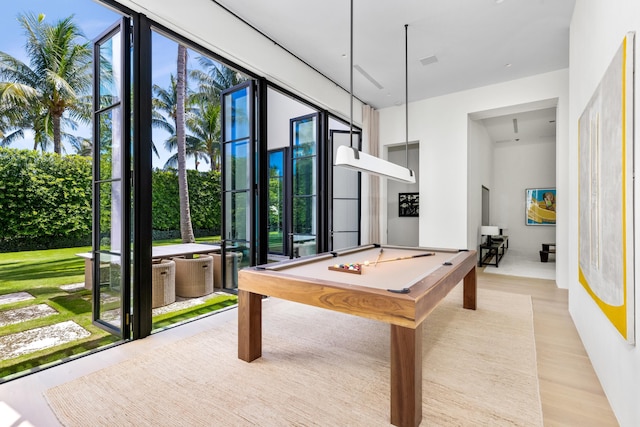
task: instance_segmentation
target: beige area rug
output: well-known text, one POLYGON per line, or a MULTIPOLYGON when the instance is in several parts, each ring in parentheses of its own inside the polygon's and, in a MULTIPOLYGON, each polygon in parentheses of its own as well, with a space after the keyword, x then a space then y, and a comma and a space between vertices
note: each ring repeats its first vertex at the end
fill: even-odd
MULTIPOLYGON (((231 321, 194 336, 163 347, 48 390, 45 395, 56 416, 66 426, 374 426, 389 426, 389 328, 387 324, 270 298, 263 302, 263 357, 249 364, 237 359, 237 323, 231 321)), ((479 289, 478 311, 462 310, 460 289, 456 289, 427 319, 424 327, 423 364, 423 426, 495 426, 504 425, 543 426, 538 386, 531 302, 529 297, 479 289)))

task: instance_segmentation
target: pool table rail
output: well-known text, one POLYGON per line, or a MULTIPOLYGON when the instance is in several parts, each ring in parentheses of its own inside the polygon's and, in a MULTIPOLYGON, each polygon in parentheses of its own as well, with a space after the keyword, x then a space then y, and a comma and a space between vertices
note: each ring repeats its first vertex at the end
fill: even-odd
MULTIPOLYGON (((386 289, 368 288, 318 277, 307 277, 287 272, 287 269, 273 270, 256 267, 239 271, 239 290, 273 297, 385 322, 399 326, 414 328, 422 322, 437 305, 460 281, 465 280, 463 304, 464 308, 475 309, 475 274, 468 274, 476 268, 475 251, 459 251, 449 260, 452 265, 442 265, 411 286, 409 293, 400 293, 390 292, 386 289)), ((289 266, 296 265, 290 262, 289 266)))

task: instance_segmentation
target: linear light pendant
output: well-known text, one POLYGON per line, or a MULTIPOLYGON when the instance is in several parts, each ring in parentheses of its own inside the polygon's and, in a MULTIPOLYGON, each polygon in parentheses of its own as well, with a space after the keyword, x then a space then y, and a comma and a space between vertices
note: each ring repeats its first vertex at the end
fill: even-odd
POLYGON ((407 167, 403 167, 396 164, 365 153, 353 148, 353 46, 353 0, 350 3, 351 8, 350 35, 350 136, 350 146, 343 145, 338 147, 335 159, 335 166, 339 166, 400 181, 406 183, 415 183, 415 175, 413 171, 408 168, 408 138, 406 143, 407 151, 407 167))
POLYGON ((388 178, 407 183, 415 183, 415 176, 412 170, 360 151, 352 147, 344 145, 338 147, 336 155, 335 165, 357 170, 362 172, 369 173, 388 178))

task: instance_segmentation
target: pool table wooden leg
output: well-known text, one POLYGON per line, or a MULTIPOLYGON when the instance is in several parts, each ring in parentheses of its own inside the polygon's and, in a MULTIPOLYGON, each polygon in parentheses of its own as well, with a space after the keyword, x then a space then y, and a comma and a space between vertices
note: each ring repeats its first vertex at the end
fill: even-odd
POLYGON ((416 329, 408 328, 395 325, 391 325, 391 335, 390 339, 391 355, 390 359, 391 363, 391 424, 401 427, 415 427, 419 425, 422 419, 422 323, 416 329))
POLYGON ((463 308, 468 309, 476 310, 476 302, 477 298, 476 294, 477 290, 476 277, 476 269, 475 264, 472 269, 468 272, 464 279, 463 288, 463 308))
POLYGON ((247 362, 250 362, 261 357, 262 335, 261 321, 262 319, 262 295, 253 293, 247 291, 239 290, 238 293, 238 358, 247 362))

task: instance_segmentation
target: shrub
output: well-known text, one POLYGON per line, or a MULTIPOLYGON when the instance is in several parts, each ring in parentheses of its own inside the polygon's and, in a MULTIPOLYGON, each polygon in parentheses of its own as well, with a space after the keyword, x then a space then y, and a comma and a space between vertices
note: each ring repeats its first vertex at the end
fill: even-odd
MULTIPOLYGON (((0 251, 5 252, 59 248, 91 245, 92 213, 92 158, 74 155, 62 156, 52 153, 0 148, 0 251)), ((221 224, 220 173, 216 171, 203 172, 188 170, 188 176, 192 225, 196 236, 219 234, 221 224)), ((152 209, 154 237, 176 238, 180 236, 179 198, 177 174, 175 170, 154 170, 152 177, 153 192, 152 197, 152 209)), ((106 197, 101 218, 108 222, 110 218, 110 206, 106 197)), ((105 222, 102 229, 110 229, 105 222)))

